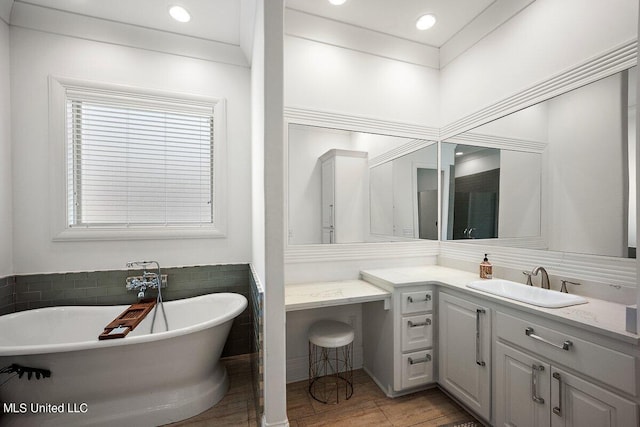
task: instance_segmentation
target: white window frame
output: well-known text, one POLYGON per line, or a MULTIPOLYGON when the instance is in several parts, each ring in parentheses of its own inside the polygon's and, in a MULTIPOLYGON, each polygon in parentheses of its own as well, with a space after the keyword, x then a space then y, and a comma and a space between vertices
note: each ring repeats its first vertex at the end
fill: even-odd
POLYGON ((52 241, 169 239, 194 238, 226 238, 227 210, 226 101, 222 98, 215 98, 189 94, 167 92, 120 85, 92 82, 49 76, 49 110, 50 206, 52 210, 52 241), (68 223, 67 182, 67 145, 66 104, 68 91, 83 91, 104 94, 114 98, 131 99, 147 99, 153 102, 190 105, 212 110, 214 119, 213 171, 213 224, 175 225, 158 225, 70 227, 68 223))

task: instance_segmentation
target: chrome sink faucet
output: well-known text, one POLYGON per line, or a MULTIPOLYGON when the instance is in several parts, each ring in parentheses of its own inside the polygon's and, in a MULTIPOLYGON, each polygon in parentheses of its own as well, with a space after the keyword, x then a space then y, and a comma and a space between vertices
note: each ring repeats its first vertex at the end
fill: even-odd
POLYGON ((541 284, 541 288, 546 289, 550 289, 550 285, 549 278, 548 274, 545 268, 541 266, 538 266, 533 269, 531 273, 531 276, 537 276, 540 271, 542 273, 541 284))

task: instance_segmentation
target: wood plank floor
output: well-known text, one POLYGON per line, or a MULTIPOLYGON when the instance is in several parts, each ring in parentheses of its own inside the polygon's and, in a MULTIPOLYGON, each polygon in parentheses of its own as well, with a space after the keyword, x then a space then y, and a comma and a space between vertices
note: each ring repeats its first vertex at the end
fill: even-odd
POLYGON ((355 370, 354 375, 354 395, 348 400, 342 401, 337 405, 326 405, 312 399, 307 390, 307 380, 287 385, 287 406, 288 416, 291 427, 347 426, 354 427, 361 426, 434 427, 455 422, 475 421, 474 418, 437 388, 411 394, 393 399, 387 397, 363 370, 355 370))
POLYGON ((220 402, 208 410, 196 416, 180 422, 170 424, 171 427, 256 427, 260 426, 254 403, 250 356, 246 355, 221 359, 227 368, 230 384, 229 390, 220 402))
MULTIPOLYGON (((456 422, 476 421, 467 412, 436 388, 393 399, 387 398, 379 388, 364 371, 357 369, 354 373, 354 393, 350 400, 342 401, 337 405, 326 405, 312 399, 307 390, 307 381, 296 382, 287 385, 287 410, 290 426, 295 427, 344 426, 355 427, 359 426, 434 427, 456 422)), ((170 425, 184 427, 255 427, 259 426, 253 401, 249 357, 242 357, 223 359, 229 373, 230 381, 230 390, 220 402, 212 408, 190 419, 170 425)))

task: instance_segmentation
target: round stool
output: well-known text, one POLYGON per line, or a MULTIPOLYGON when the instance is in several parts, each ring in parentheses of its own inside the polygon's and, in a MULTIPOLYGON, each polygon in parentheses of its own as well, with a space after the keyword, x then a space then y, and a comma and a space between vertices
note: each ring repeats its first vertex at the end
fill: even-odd
POLYGON ((309 393, 315 400, 327 404, 338 404, 343 390, 345 399, 349 399, 353 393, 353 373, 352 366, 354 331, 352 327, 346 323, 330 320, 322 320, 313 324, 308 331, 309 345, 309 393))

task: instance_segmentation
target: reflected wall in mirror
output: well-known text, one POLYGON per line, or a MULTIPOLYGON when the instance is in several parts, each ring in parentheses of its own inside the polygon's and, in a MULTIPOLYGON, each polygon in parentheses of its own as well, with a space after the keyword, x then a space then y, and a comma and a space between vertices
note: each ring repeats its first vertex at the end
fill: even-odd
MULTIPOLYGON (((443 191, 443 240, 478 239, 500 239, 534 237, 540 237, 541 171, 542 163, 541 154, 475 146, 445 141, 442 145, 443 191)), ((457 141, 465 140, 462 135, 457 141)))
POLYGON ((635 197, 636 85, 634 68, 608 77, 489 123, 444 141, 442 145, 443 173, 443 221, 442 238, 447 240, 491 238, 496 240, 483 242, 503 245, 528 246, 538 237, 534 247, 556 251, 620 257, 635 257, 635 197), (477 181, 468 192, 468 184, 458 178, 471 161, 479 163, 481 157, 488 166, 468 180, 477 181), (488 171, 496 171, 499 164, 499 179, 495 201, 490 195, 496 190, 488 171), (475 153, 460 155, 460 163, 455 155, 455 150, 464 151, 475 145, 475 153), (496 225, 497 230, 491 230, 490 224, 496 225), (475 160, 463 161, 475 156, 475 160))
POLYGON ((288 240, 290 245, 302 245, 327 243, 355 243, 404 240, 422 238, 437 239, 437 143, 430 141, 296 124, 288 125, 288 213, 288 240))

